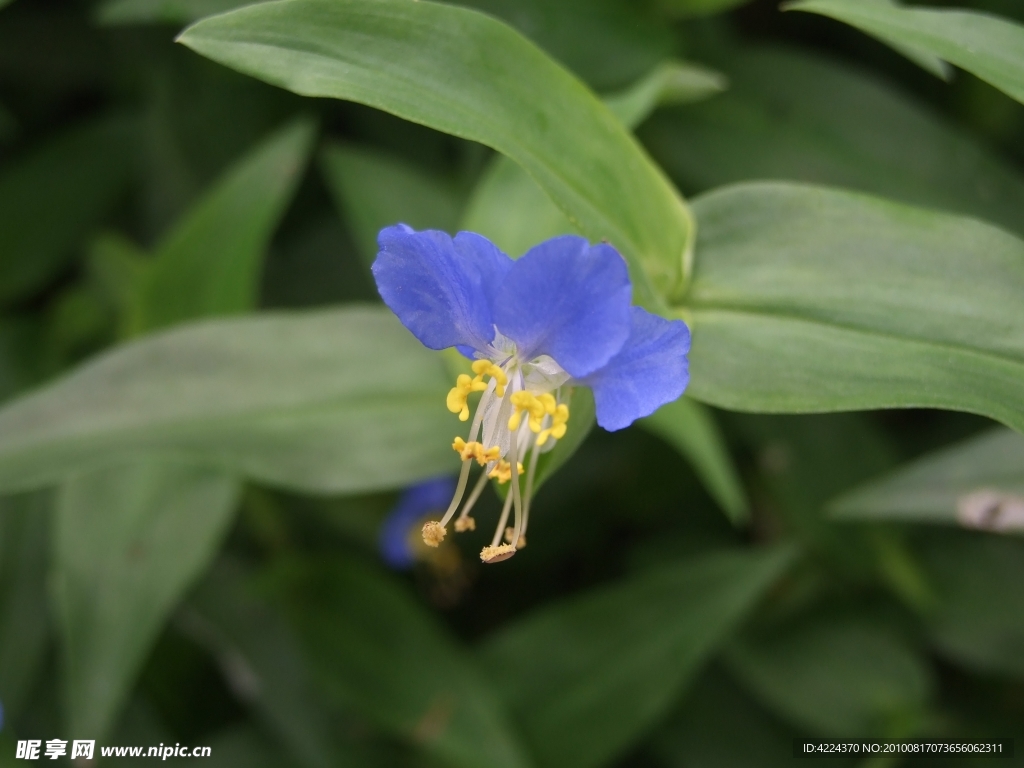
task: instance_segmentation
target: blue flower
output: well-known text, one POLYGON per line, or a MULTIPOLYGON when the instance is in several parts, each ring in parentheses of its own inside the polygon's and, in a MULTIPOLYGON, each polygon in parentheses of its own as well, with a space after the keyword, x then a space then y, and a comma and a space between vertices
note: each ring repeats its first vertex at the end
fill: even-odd
POLYGON ((434 350, 455 347, 472 361, 473 376, 462 373, 449 393, 446 406, 464 422, 470 419, 469 395, 482 393, 467 436, 455 438, 453 446, 464 462, 454 497, 441 520, 429 522, 422 529, 425 543, 437 547, 466 490, 472 459, 486 467, 456 523, 457 531, 470 527, 468 513, 489 476, 512 484, 492 543, 480 553, 484 562, 504 561, 524 545, 537 458, 565 435, 569 416, 568 394, 574 385, 593 389, 599 426, 617 431, 682 395, 688 381, 689 330, 683 322, 666 320, 631 305, 632 287, 623 257, 609 244, 590 245, 582 236, 560 236, 539 244, 514 261, 481 235, 462 231, 453 238, 441 231, 416 231, 401 223, 380 231, 378 256, 372 268, 381 297, 398 318, 426 346, 434 350), (515 526, 506 529, 510 508, 515 507, 515 526), (525 473, 525 489, 518 480, 525 473))

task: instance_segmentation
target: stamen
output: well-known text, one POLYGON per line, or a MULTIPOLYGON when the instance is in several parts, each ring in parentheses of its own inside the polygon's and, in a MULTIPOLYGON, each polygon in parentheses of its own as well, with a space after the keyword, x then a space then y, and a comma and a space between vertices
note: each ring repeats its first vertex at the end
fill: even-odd
POLYGON ((516 553, 516 549, 507 543, 499 546, 488 546, 483 548, 480 556, 482 561, 487 564, 491 564, 503 561, 509 559, 516 553))
POLYGON ((466 374, 460 374, 457 378, 455 387, 450 390, 447 396, 446 404, 449 411, 458 414, 461 421, 466 421, 469 417, 468 398, 470 393, 488 389, 481 376, 473 378, 466 374))
POLYGON ((556 440, 563 438, 566 433, 567 429, 567 422, 569 418, 569 410, 567 404, 560 404, 553 410, 552 417, 550 426, 539 433, 536 442, 538 446, 544 445, 550 436, 556 440))
POLYGON ((556 401, 550 393, 544 393, 539 396, 525 390, 520 390, 512 395, 511 402, 515 410, 508 423, 508 428, 514 432, 519 429, 523 412, 528 413, 530 429, 535 433, 540 432, 544 415, 555 413, 556 401))
POLYGON ((446 531, 445 527, 440 523, 436 521, 429 521, 424 525, 422 533, 424 542, 427 546, 434 547, 438 547, 445 537, 446 531))
MULTIPOLYGON (((439 524, 443 528, 454 514, 462 499, 468 482, 469 471, 471 466, 469 460, 464 460, 455 493, 448 509, 439 524)), ((481 426, 483 415, 483 409, 479 408, 473 420, 469 434, 471 442, 475 441, 481 426)), ((483 396, 486 397, 494 383, 493 378, 483 396)), ((458 444, 460 438, 456 438, 453 448, 458 444)), ((464 447, 469 445, 463 440, 464 447)))
MULTIPOLYGON (((498 480, 499 484, 505 484, 510 480, 512 475, 510 462, 503 460, 499 460, 487 476, 498 480)), ((524 472, 522 463, 518 463, 518 470, 521 475, 524 472)))
MULTIPOLYGON (((506 527, 504 534, 505 541, 509 543, 513 542, 514 528, 510 527, 506 527)), ((524 549, 527 545, 525 533, 521 533, 518 541, 517 549, 524 549)))
POLYGON ((478 375, 474 381, 478 380, 482 382, 485 375, 489 376, 496 381, 496 394, 499 398, 504 396, 505 388, 508 382, 505 372, 499 366, 488 360, 481 359, 476 361, 472 364, 472 370, 478 375))
POLYGON ((493 446, 488 449, 484 449, 483 444, 475 441, 467 442, 457 435, 453 440, 452 447, 458 453, 463 461, 468 461, 474 458, 482 466, 500 459, 500 446, 493 446))

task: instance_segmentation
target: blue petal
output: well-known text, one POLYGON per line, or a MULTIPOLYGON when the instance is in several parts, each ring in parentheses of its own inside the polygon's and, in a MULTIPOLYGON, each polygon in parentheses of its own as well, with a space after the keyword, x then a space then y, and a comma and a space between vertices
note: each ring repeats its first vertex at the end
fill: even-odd
POLYGON ((499 331, 516 343, 520 358, 527 360, 543 354, 549 355, 574 377, 585 376, 602 367, 619 351, 629 334, 630 320, 631 285, 625 262, 615 249, 605 243, 592 246, 582 237, 568 235, 551 239, 532 248, 515 263, 502 284, 494 306, 494 318, 499 331))
POLYGON ((406 225, 400 224, 383 229, 377 238, 380 250, 372 268, 379 292, 384 301, 406 327, 429 349, 442 349, 458 345, 484 350, 494 337, 492 306, 498 287, 514 262, 486 239, 474 233, 462 232, 453 239, 444 232, 432 230, 417 232, 406 225))
POLYGON ((629 426, 634 420, 651 414, 661 406, 675 400, 683 394, 689 380, 687 354, 690 347, 690 331, 682 321, 668 321, 635 306, 632 310, 632 325, 629 337, 619 353, 603 368, 580 382, 591 387, 595 396, 597 423, 611 432, 629 426))
POLYGON ((379 547, 382 557, 389 566, 398 569, 410 568, 416 560, 416 554, 410 544, 424 518, 433 513, 440 515, 447 508, 455 490, 455 478, 448 476, 444 476, 425 481, 410 487, 404 492, 382 525, 379 537, 379 547))

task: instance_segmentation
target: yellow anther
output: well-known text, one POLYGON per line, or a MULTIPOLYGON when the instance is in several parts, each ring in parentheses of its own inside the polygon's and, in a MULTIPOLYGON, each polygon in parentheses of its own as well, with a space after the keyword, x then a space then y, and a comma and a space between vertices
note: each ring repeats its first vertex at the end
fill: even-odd
POLYGON ((566 434, 567 428, 567 422, 569 418, 569 410, 567 404, 559 404, 554 410, 550 427, 540 432, 537 438, 537 445, 540 446, 547 442, 548 437, 552 437, 556 440, 561 439, 566 434))
POLYGON ((446 404, 449 411, 458 414, 461 421, 465 421, 469 419, 468 397, 471 392, 487 389, 481 377, 472 378, 466 374, 461 374, 457 377, 456 386, 451 389, 447 395, 446 404))
POLYGON ((489 376, 496 380, 496 387, 495 392, 498 397, 503 397, 505 393, 505 388, 507 384, 507 378, 505 373, 499 366, 488 360, 477 360, 471 365, 473 372, 477 375, 473 382, 478 382, 483 386, 483 376, 489 376))
POLYGON ((486 450, 481 443, 475 441, 467 442, 462 437, 456 437, 452 444, 453 449, 459 453, 460 457, 464 462, 474 458, 482 466, 493 461, 497 461, 500 457, 500 446, 493 446, 486 450))
POLYGON ((474 451, 473 447, 477 443, 468 443, 461 437, 458 436, 454 438, 452 445, 453 450, 460 454, 460 457, 464 462, 474 457, 474 451))
POLYGON ((554 409, 555 398, 547 393, 538 397, 527 391, 522 390, 513 394, 510 399, 514 412, 508 423, 509 430, 515 431, 520 427, 522 413, 528 413, 530 429, 535 433, 541 431, 543 418, 548 411, 548 403, 554 409))
POLYGON ((446 529, 437 521, 428 521, 423 527, 422 532, 424 543, 428 546, 437 548, 443 540, 446 534, 446 529))
POLYGON ((503 561, 508 559, 514 555, 517 550, 509 544, 503 544, 503 545, 483 547, 480 556, 483 562, 489 564, 503 561))
POLYGON ((461 533, 467 531, 474 531, 476 527, 475 519, 472 516, 464 515, 456 519, 454 526, 456 532, 461 533))
MULTIPOLYGON (((511 526, 507 526, 505 530, 504 535, 505 541, 511 544, 513 541, 515 529, 511 526)), ((516 548, 517 550, 526 548, 527 543, 525 534, 521 532, 516 548)))
POLYGON ((559 403, 551 393, 543 393, 538 396, 524 390, 513 394, 510 401, 515 410, 508 424, 509 429, 514 432, 520 427, 523 412, 527 413, 530 430, 538 434, 537 445, 543 445, 551 436, 558 440, 565 435, 569 413, 568 406, 559 403), (545 416, 550 416, 553 420, 548 428, 544 430, 543 423, 545 416))
MULTIPOLYGON (((488 477, 497 479, 500 485, 510 481, 512 475, 510 462, 504 460, 500 460, 488 475, 488 477)), ((524 472, 524 468, 521 462, 517 462, 517 470, 521 476, 524 472)))
POLYGON ((518 410, 515 410, 509 420, 507 425, 510 431, 514 433, 518 430, 521 422, 521 416, 522 412, 518 410))

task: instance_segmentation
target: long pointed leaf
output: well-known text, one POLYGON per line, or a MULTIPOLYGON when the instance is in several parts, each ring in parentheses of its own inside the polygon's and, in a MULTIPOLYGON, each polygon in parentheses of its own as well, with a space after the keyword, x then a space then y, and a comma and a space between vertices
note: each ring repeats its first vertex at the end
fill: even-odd
POLYGON ((354 307, 335 311, 265 315, 253 318, 201 322, 140 339, 105 353, 58 382, 14 401, 0 411, 0 492, 45 486, 81 471, 136 457, 141 450, 171 458, 185 456, 272 483, 318 492, 349 492, 398 486, 452 469, 451 435, 458 422, 443 406, 449 382, 438 357, 428 352, 383 308, 354 307))
POLYGON ((586 87, 511 28, 483 14, 437 3, 398 0, 281 0, 248 7, 198 22, 180 35, 180 42, 221 63, 302 94, 355 100, 449 133, 490 145, 524 167, 577 226, 592 239, 607 239, 627 256, 639 300, 654 307, 660 305, 659 295, 676 291, 682 286, 693 231, 688 208, 628 132, 586 87))
POLYGON ((894 407, 935 407, 981 413, 1024 431, 1021 383, 1024 379, 1024 318, 1019 301, 1024 292, 1024 242, 1000 229, 969 219, 904 206, 866 196, 796 184, 755 183, 734 186, 709 194, 697 202, 701 228, 696 271, 684 310, 693 323, 690 396, 728 408, 772 412, 812 412, 894 407))

